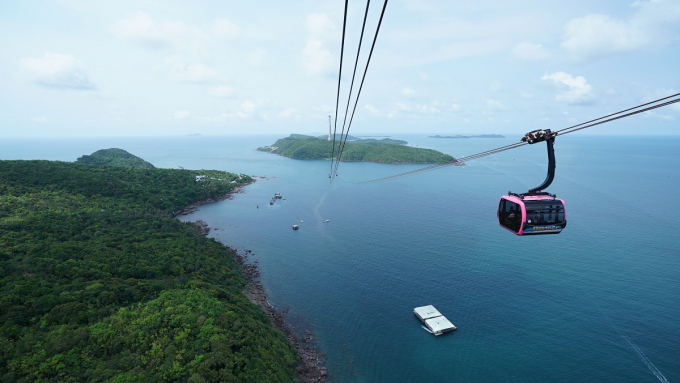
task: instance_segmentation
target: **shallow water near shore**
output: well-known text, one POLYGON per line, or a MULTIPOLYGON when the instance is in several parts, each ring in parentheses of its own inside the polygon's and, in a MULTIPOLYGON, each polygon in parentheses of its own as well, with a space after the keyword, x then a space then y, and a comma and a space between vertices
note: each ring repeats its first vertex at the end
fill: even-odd
MULTIPOLYGON (((213 229, 209 235, 238 250, 252 249, 251 261, 258 260, 262 282, 272 304, 279 309, 287 309, 294 324, 310 327, 327 359, 328 372, 334 382, 571 381, 631 382, 678 381, 680 377, 680 231, 674 219, 680 209, 680 137, 597 137, 574 134, 556 139, 557 173, 550 190, 566 201, 568 225, 561 235, 519 238, 498 227, 495 210, 500 196, 508 191, 522 192, 544 180, 546 165, 545 145, 528 146, 470 162, 466 167, 451 167, 393 181, 363 185, 354 183, 416 169, 423 165, 392 165, 361 163, 341 163, 335 183, 328 184, 329 161, 298 161, 253 150, 280 137, 267 136, 88 139, 63 141, 7 140, 0 142, 0 159, 44 159, 70 161, 101 148, 120 147, 160 167, 225 170, 262 177, 229 200, 200 206, 197 212, 181 219, 206 221, 213 229), (436 337, 424 331, 412 312, 414 307, 432 304, 459 328, 456 332, 436 337), (282 193, 284 199, 268 204, 275 192, 282 193)), ((512 143, 517 139, 429 139, 424 136, 394 136, 419 146, 434 149, 459 157, 512 143)))

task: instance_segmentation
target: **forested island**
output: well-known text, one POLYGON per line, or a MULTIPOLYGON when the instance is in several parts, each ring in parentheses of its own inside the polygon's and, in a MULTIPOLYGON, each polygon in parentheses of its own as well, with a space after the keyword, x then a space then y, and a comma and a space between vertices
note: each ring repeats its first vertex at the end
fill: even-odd
POLYGON ((140 168, 138 161, 117 150, 81 157, 76 163, 47 161, 0 161, 0 382, 70 382, 93 381, 132 382, 170 381, 199 382, 238 382, 295 381, 299 356, 283 334, 271 326, 267 314, 243 295, 246 282, 232 250, 202 234, 197 224, 179 222, 174 216, 177 211, 199 200, 216 199, 253 180, 248 175, 217 171, 140 168), (91 165, 102 161, 114 163, 119 166, 91 165))
POLYGON ((77 159, 76 162, 83 164, 122 167, 128 168, 151 169, 156 168, 150 163, 124 150, 115 148, 105 149, 99 150, 89 155, 85 155, 77 159))
POLYGON ((502 135, 492 134, 487 134, 485 135, 477 135, 467 136, 463 135, 447 136, 436 135, 432 136, 428 136, 428 138, 435 138, 452 139, 456 139, 477 138, 504 138, 506 137, 502 135))
MULTIPOLYGON (((408 146, 406 141, 385 138, 381 140, 373 139, 359 139, 349 140, 350 135, 343 150, 342 161, 360 161, 396 164, 419 163, 434 163, 449 162, 455 160, 452 156, 430 149, 417 148, 408 146)), ((317 137, 294 134, 288 137, 280 139, 270 146, 257 148, 257 150, 281 155, 292 159, 311 160, 317 160, 330 159, 332 154, 332 142, 325 137, 321 138, 317 137)), ((336 151, 339 150, 339 139, 336 143, 336 151)))

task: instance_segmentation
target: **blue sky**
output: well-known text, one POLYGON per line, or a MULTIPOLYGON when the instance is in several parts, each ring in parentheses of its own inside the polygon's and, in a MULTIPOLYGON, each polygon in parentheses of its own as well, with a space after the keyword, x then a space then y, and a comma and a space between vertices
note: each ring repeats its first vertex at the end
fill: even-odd
MULTIPOLYGON (((29 0, 0 2, 0 136, 8 137, 138 136, 201 134, 300 133, 326 132, 329 114, 334 114, 344 1, 142 1, 29 0)), ((493 133, 518 134, 537 128, 558 129, 680 91, 680 0, 624 1, 514 1, 390 0, 351 130, 351 135, 420 133, 447 134, 493 133)), ((584 134, 679 134, 680 105, 675 105, 595 128, 584 134)), ((350 0, 345 67, 342 90, 345 100, 366 2, 350 0)), ((372 1, 366 35, 371 39, 383 1, 372 1)), ((368 51, 368 46, 362 50, 360 69, 368 51)))

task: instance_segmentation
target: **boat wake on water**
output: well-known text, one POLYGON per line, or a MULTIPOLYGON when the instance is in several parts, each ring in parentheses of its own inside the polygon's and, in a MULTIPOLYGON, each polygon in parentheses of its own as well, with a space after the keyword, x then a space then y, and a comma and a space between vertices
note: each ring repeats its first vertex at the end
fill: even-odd
POLYGON ((638 355, 643 362, 658 379, 661 383, 670 383, 661 372, 651 361, 638 346, 634 343, 625 335, 621 334, 623 337, 638 355))
POLYGON ((631 347, 642 361, 656 377, 660 382, 665 383, 669 383, 669 382, 659 369, 655 366, 652 362, 638 346, 628 337, 610 320, 609 316, 604 313, 600 307, 600 312, 621 337, 623 337, 626 341, 631 347))

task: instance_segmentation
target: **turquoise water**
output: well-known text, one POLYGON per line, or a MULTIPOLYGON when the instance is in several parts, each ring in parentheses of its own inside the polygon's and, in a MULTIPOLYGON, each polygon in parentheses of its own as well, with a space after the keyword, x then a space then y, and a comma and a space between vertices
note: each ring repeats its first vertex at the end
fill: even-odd
MULTIPOLYGON (((270 136, 95 139, 52 141, 4 140, 0 144, 0 159, 46 159, 70 161, 101 148, 121 147, 161 167, 212 168, 268 177, 249 186, 232 200, 202 206, 189 220, 203 219, 215 228, 210 235, 235 248, 252 250, 261 270, 262 280, 273 306, 290 310, 290 318, 298 327, 311 328, 320 347, 326 354, 329 371, 335 382, 555 381, 644 382, 680 380, 680 232, 676 222, 680 208, 680 137, 598 137, 573 135, 559 137, 556 143, 557 173, 550 190, 566 201, 568 226, 561 235, 519 238, 498 227, 495 210, 500 196, 510 190, 519 193, 539 184, 546 175, 545 145, 528 146, 470 162, 467 167, 451 167, 395 181, 364 185, 354 183, 403 172, 420 166, 358 163, 341 163, 336 183, 328 184, 329 161, 297 161, 252 150, 272 143, 277 137, 270 136), (422 330, 411 309, 432 303, 460 329, 437 338, 422 330), (285 197, 272 206, 267 203, 276 191, 285 197), (301 225, 297 232, 290 229, 294 223, 301 225)), ((403 136, 409 142, 459 157, 517 141, 513 139, 438 140, 419 136, 403 136)))

